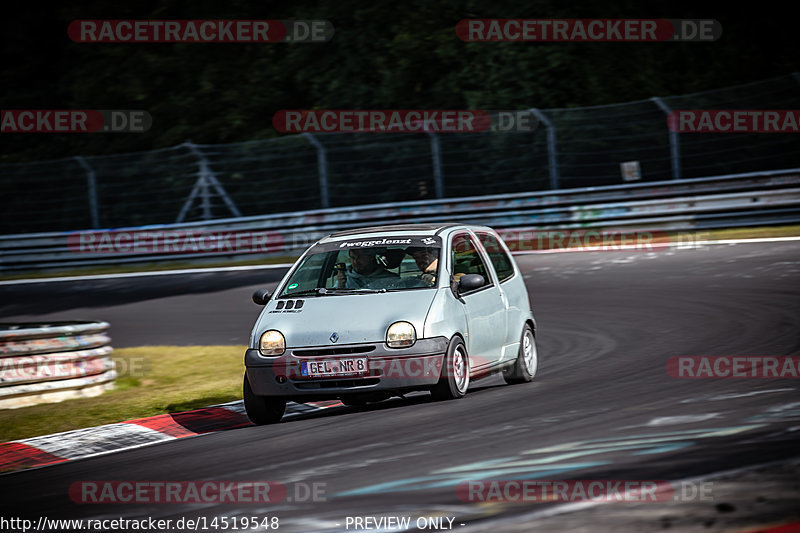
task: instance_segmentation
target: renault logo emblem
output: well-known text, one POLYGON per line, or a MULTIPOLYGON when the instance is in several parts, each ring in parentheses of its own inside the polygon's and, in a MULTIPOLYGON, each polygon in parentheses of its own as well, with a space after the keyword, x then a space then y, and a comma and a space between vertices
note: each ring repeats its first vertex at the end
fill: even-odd
POLYGON ((331 342, 335 343, 338 341, 339 337, 338 333, 334 332, 330 337, 331 342))

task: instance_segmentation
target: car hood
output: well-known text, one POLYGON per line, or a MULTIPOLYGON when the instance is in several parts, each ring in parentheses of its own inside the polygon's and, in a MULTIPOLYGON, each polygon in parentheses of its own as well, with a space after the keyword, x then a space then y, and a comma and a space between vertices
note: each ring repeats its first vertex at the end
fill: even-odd
POLYGON ((257 347, 260 336, 265 331, 274 329, 279 331, 285 336, 287 348, 315 346, 329 346, 359 343, 384 342, 387 329, 394 321, 407 321, 414 325, 418 337, 422 337, 425 318, 437 291, 433 289, 424 289, 370 294, 316 296, 293 299, 270 300, 261 314, 253 330, 251 347, 257 347), (334 332, 339 336, 335 344, 331 339, 334 332), (295 308, 301 300, 303 305, 299 309, 295 308), (278 308, 280 302, 283 308, 278 308))

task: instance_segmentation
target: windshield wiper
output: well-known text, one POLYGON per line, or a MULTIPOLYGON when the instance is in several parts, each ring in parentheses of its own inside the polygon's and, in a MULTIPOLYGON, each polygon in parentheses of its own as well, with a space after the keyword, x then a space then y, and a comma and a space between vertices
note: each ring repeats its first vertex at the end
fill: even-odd
POLYGON ((359 288, 330 288, 326 289, 326 293, 331 294, 331 293, 338 294, 355 294, 378 293, 384 293, 388 290, 384 288, 379 289, 359 288))
POLYGON ((380 289, 356 288, 351 289, 349 288, 329 288, 319 287, 321 288, 309 289, 281 295, 281 298, 288 298, 305 295, 315 295, 319 296, 334 295, 376 293, 384 293, 388 290, 384 288, 380 289))
POLYGON ((288 298, 305 295, 312 295, 312 294, 321 296, 327 294, 329 290, 323 287, 319 287, 312 289, 308 289, 290 293, 284 293, 280 298, 288 298))

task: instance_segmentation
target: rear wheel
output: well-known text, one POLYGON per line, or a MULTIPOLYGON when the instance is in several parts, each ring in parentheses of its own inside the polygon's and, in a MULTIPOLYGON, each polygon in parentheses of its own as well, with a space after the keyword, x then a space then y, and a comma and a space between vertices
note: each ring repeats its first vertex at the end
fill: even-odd
POLYGON ((280 421, 285 411, 286 405, 286 399, 281 397, 259 396, 254 393, 245 374, 243 385, 243 396, 245 409, 249 418, 254 424, 261 425, 276 423, 280 421))
POLYGON ((524 326, 517 358, 514 364, 503 371, 503 376, 507 384, 513 384, 529 382, 534 378, 538 368, 538 354, 535 341, 535 337, 529 325, 524 326))
POLYGON ((465 395, 469 385, 470 379, 469 372, 470 372, 468 355, 463 340, 457 336, 450 341, 442 369, 442 374, 438 383, 431 390, 434 401, 447 400, 460 398, 465 395))

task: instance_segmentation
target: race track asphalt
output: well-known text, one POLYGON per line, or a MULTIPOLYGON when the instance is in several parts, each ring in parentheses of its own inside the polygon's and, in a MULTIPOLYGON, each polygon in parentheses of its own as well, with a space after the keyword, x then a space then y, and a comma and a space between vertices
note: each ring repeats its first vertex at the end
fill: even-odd
MULTIPOLYGON (((241 428, 58 465, 0 476, 1 516, 56 517, 145 517, 164 518, 229 516, 280 517, 280 531, 348 531, 346 517, 388 516, 443 516, 453 518, 453 528, 462 531, 504 531, 514 524, 535 529, 535 513, 557 508, 559 503, 491 503, 459 499, 459 483, 483 479, 603 479, 676 481, 800 456, 800 394, 797 379, 675 379, 666 373, 666 362, 672 356, 800 356, 800 242, 710 245, 706 247, 653 252, 607 252, 518 255, 537 319, 541 365, 534 383, 506 387, 497 375, 475 383, 462 400, 434 403, 424 393, 360 408, 336 407, 269 426, 241 428), (67 494, 71 483, 87 480, 271 480, 285 484, 292 499, 272 504, 75 504, 67 494), (314 483, 325 494, 316 501, 303 501, 304 488, 314 483)), ((0 286, 0 321, 89 318, 110 321, 114 346, 220 344, 245 344, 259 309, 248 298, 258 286, 273 287, 283 271, 270 270, 0 286)), ((625 512, 615 512, 614 530, 641 530, 625 512)), ((708 513, 738 513, 719 500, 708 503, 708 513)), ((772 497, 769 487, 753 485, 753 502, 772 497)), ((655 513, 644 529, 660 530, 669 526, 655 513)), ((786 508, 778 518, 799 518, 797 509, 786 508)), ((602 529, 602 508, 594 514, 595 530, 602 529)), ((675 521, 681 518, 681 502, 669 510, 675 521)), ((752 525, 752 511, 739 525, 752 525)), ((776 517, 756 514, 756 520, 767 521, 776 517)))

